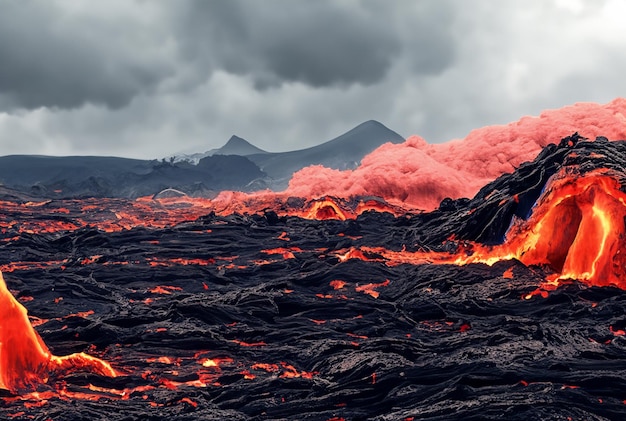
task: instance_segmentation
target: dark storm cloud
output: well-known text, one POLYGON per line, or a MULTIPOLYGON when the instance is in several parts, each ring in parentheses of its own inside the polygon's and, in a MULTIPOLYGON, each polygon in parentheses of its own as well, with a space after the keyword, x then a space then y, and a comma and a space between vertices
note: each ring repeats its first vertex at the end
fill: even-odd
POLYGON ((165 80, 169 91, 190 92, 207 81, 217 71, 250 77, 257 89, 280 86, 286 83, 299 82, 314 88, 344 87, 356 84, 368 86, 382 82, 395 63, 407 57, 412 73, 419 75, 437 74, 450 66, 454 59, 454 40, 451 34, 451 8, 447 1, 404 3, 404 7, 382 1, 334 0, 297 1, 287 0, 248 1, 244 0, 213 1, 193 0, 159 4, 144 2, 113 2, 102 8, 108 12, 118 9, 120 13, 104 16, 79 4, 64 1, 0 0, 0 110, 47 108, 74 109, 89 103, 115 109, 124 107, 139 95, 150 95, 160 88, 165 80), (158 10, 156 19, 141 19, 151 10, 158 10))
POLYGON ((625 4, 619 0, 529 0, 525 2, 481 0, 467 1, 439 0, 177 0, 171 1, 111 0, 96 2, 68 0, 0 0, 0 149, 3 153, 90 154, 158 158, 180 152, 200 152, 221 146, 234 133, 269 151, 293 150, 324 142, 371 118, 404 135, 419 134, 432 143, 465 136, 472 129, 489 124, 501 124, 578 101, 608 102, 616 96, 624 96, 625 4))
POLYGON ((135 51, 142 45, 129 46, 136 42, 136 33, 127 26, 121 33, 114 23, 98 20, 96 16, 86 19, 71 15, 53 2, 23 0, 25 1, 0 1, 0 104, 4 109, 50 107, 75 108, 89 102, 115 108, 125 106, 137 93, 149 91, 169 72, 168 68, 140 51, 135 51))
POLYGON ((411 14, 411 21, 395 14, 393 4, 369 1, 330 1, 322 0, 299 2, 288 0, 269 0, 261 2, 234 0, 220 2, 196 0, 189 3, 179 27, 185 55, 190 61, 198 61, 208 69, 222 69, 235 74, 250 75, 259 88, 286 82, 301 82, 314 87, 355 84, 370 85, 381 81, 401 54, 410 54, 416 73, 430 74, 440 72, 453 62, 453 40, 450 33, 447 2, 432 3, 411 14))

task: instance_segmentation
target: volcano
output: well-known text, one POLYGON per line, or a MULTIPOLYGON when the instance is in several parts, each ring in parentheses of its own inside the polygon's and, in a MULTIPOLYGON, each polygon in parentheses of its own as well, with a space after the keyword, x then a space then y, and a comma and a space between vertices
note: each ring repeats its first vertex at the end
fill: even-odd
MULTIPOLYGON (((430 203, 439 192, 427 191, 402 203, 394 189, 388 195, 300 196, 267 192, 260 194, 224 193, 214 200, 178 196, 137 199, 101 198, 33 200, 6 195, 0 216, 0 267, 6 282, 0 284, 0 412, 5 419, 110 420, 158 419, 431 420, 623 419, 626 414, 626 260, 626 141, 611 136, 589 138, 582 130, 540 147, 532 161, 516 163, 477 190, 473 198, 445 197, 432 209, 419 210, 417 204, 430 203)), ((404 147, 413 148, 420 142, 408 140, 404 147)))
POLYGON ((343 170, 356 168, 364 157, 385 143, 396 144, 404 142, 404 138, 377 121, 370 120, 363 123, 343 134, 319 145, 304 149, 279 153, 261 153, 251 154, 246 156, 273 179, 272 188, 278 191, 285 189, 295 172, 307 167, 319 165, 332 169, 343 170))

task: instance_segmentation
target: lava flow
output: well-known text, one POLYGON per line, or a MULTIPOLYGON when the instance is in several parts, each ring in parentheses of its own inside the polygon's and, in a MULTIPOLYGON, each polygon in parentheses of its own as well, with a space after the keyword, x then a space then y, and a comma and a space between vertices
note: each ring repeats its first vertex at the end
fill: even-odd
POLYGON ((6 389, 13 393, 18 393, 35 389, 40 385, 47 383, 51 377, 55 377, 74 372, 89 372, 105 376, 115 377, 117 372, 106 362, 83 353, 77 353, 61 357, 52 355, 44 342, 32 326, 28 318, 26 309, 14 298, 7 288, 5 281, 0 273, 0 327, 0 389, 6 389))
POLYGON ((516 259, 528 266, 538 265, 547 266, 554 274, 544 286, 557 287, 559 280, 573 279, 595 286, 616 286, 626 290, 626 231, 625 227, 626 213, 626 194, 622 191, 619 181, 607 171, 596 171, 583 175, 572 174, 563 170, 549 184, 534 208, 531 217, 527 220, 515 219, 502 245, 488 246, 473 242, 461 242, 456 253, 392 251, 378 247, 362 247, 359 252, 351 250, 343 256, 343 260, 348 258, 373 259, 364 255, 363 251, 373 255, 384 256, 390 266, 402 263, 423 264, 428 263, 465 265, 472 263, 483 263, 491 265, 498 261, 516 259))
MULTIPOLYGON (((624 223, 626 215, 626 195, 621 189, 620 183, 612 176, 598 172, 579 177, 571 177, 563 176, 552 183, 545 194, 540 200, 529 221, 519 224, 512 229, 504 245, 493 249, 490 258, 513 257, 528 265, 549 265, 558 275, 559 279, 575 279, 591 285, 602 286, 614 285, 626 290, 626 233, 624 223)), ((480 261, 489 257, 483 255, 484 249, 470 257, 468 261, 480 261)))
POLYGON ((410 212, 374 196, 301 198, 266 192, 255 195, 227 192, 212 200, 190 198, 57 200, 38 203, 0 203, 0 267, 12 272, 9 280, 22 286, 14 298, 0 277, 0 389, 0 418, 37 418, 42 413, 56 421, 73 420, 72 410, 89 419, 133 420, 138 419, 464 419, 553 419, 555 414, 572 419, 623 419, 626 412, 625 302, 626 276, 625 192, 626 142, 590 141, 575 135, 545 147, 536 159, 486 184, 472 199, 447 198, 433 212, 410 212), (111 364, 81 353, 63 357, 52 356, 51 350, 67 347, 105 352, 111 364), (545 299, 523 300, 539 286, 545 299), (36 317, 29 322, 23 303, 36 317))

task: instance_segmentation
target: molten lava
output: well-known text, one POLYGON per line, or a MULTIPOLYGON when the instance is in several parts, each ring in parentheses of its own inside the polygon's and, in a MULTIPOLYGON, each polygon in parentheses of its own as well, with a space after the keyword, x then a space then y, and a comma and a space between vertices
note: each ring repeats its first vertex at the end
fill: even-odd
POLYGON ((555 181, 541 200, 531 218, 527 223, 514 227, 508 237, 507 244, 500 249, 512 252, 514 256, 527 265, 546 264, 558 273, 560 279, 572 278, 597 286, 615 285, 626 290, 626 258, 624 254, 626 243, 626 232, 624 222, 626 214, 626 194, 620 190, 620 184, 615 178, 597 172, 583 177, 564 177, 555 181))
POLYGON ((510 230, 504 244, 494 247, 476 245, 463 256, 457 256, 453 262, 463 264, 480 262, 490 264, 500 260, 517 259, 526 265, 545 265, 556 273, 549 280, 556 287, 559 280, 575 279, 594 286, 604 286, 613 285, 626 290, 626 259, 623 251, 626 245, 626 232, 624 222, 626 215, 626 194, 620 190, 620 183, 606 172, 596 171, 580 176, 570 174, 563 170, 547 187, 546 191, 539 200, 531 217, 526 221, 517 221, 510 230))
POLYGON ((106 362, 83 353, 77 353, 62 357, 52 355, 44 342, 29 322, 26 309, 17 301, 9 291, 0 272, 0 389, 6 389, 13 393, 17 393, 36 389, 38 385, 47 383, 51 376, 75 372, 88 372, 116 378, 117 372, 106 362))
POLYGON ((504 243, 495 247, 469 242, 459 245, 459 250, 452 254, 425 252, 392 251, 383 248, 373 247, 352 248, 336 255, 342 260, 350 259, 373 260, 366 255, 384 256, 388 265, 396 265, 401 263, 420 264, 426 263, 463 265, 473 263, 484 263, 490 265, 503 260, 516 259, 528 266, 537 265, 547 266, 555 274, 547 280, 554 290, 560 280, 575 279, 593 286, 616 286, 626 290, 626 226, 626 197, 618 180, 606 171, 593 171, 584 175, 579 175, 563 170, 549 183, 536 205, 529 220, 515 220, 507 235, 504 243))

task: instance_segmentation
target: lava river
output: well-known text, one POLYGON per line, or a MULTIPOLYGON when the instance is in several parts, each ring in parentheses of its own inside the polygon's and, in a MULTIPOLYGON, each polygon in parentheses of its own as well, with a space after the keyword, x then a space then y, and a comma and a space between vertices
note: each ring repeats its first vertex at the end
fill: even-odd
POLYGON ((572 138, 545 147, 536 159, 487 184, 471 199, 445 199, 433 212, 419 212, 372 197, 302 199, 268 195, 248 197, 233 194, 228 209, 202 199, 136 200, 107 199, 59 200, 31 203, 3 202, 0 220, 0 265, 5 277, 0 282, 0 412, 5 419, 63 420, 200 419, 396 420, 569 419, 599 420, 624 418, 626 411, 626 268, 624 259, 626 202, 626 142, 572 138))

